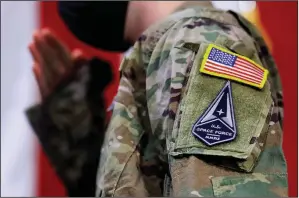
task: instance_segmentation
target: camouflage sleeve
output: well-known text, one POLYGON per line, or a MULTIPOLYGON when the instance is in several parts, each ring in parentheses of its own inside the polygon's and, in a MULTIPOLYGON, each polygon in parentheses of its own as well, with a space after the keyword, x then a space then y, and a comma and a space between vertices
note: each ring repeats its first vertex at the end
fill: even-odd
POLYGON ((234 15, 225 11, 201 8, 192 8, 173 14, 169 19, 174 19, 183 16, 180 20, 173 22, 165 21, 153 26, 151 30, 144 33, 143 39, 144 51, 143 55, 148 62, 145 66, 147 71, 146 75, 147 103, 152 126, 152 131, 164 141, 160 141, 163 145, 168 158, 169 181, 163 190, 170 196, 187 197, 191 196, 206 197, 258 197, 262 196, 279 197, 288 195, 287 168, 282 148, 282 131, 278 112, 279 104, 277 98, 279 89, 276 69, 266 52, 259 35, 254 33, 247 25, 239 22, 234 15), (259 84, 253 84, 248 82, 262 83, 259 89, 253 88, 259 84), (265 69, 270 70, 270 75, 266 78, 268 74, 265 69))
MULTIPOLYGON (((154 180, 153 177, 147 177, 144 172, 144 168, 150 161, 145 161, 144 156, 145 148, 150 146, 148 142, 143 138, 148 134, 151 134, 150 124, 148 116, 147 104, 145 90, 145 72, 138 61, 138 55, 136 53, 139 49, 133 49, 136 56, 132 55, 124 60, 121 66, 122 74, 117 94, 114 100, 114 107, 113 112, 103 145, 97 181, 97 190, 96 195, 105 197, 116 196, 123 196, 144 197, 149 195, 148 191, 150 187, 146 179, 150 179, 154 180)), ((155 185, 159 187, 159 183, 155 179, 156 183, 155 185)))
POLYGON ((95 188, 96 173, 104 134, 105 111, 104 102, 102 95, 104 88, 111 79, 112 74, 108 65, 97 59, 92 59, 89 64, 85 65, 76 71, 71 77, 60 84, 53 94, 46 99, 42 104, 29 108, 26 112, 28 119, 53 167, 67 189, 69 196, 94 196, 95 188))

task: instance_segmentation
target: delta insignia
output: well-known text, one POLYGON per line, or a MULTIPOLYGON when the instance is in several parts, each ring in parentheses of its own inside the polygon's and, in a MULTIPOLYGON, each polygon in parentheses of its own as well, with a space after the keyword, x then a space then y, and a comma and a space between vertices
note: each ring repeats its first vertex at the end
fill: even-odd
POLYGON ((204 55, 204 59, 200 68, 200 72, 214 76, 236 81, 242 83, 256 87, 262 89, 266 81, 269 72, 265 69, 251 60, 246 57, 233 53, 225 49, 220 47, 213 44, 210 44, 207 49, 204 55))
POLYGON ((235 121, 233 104, 232 99, 231 82, 227 81, 225 85, 217 96, 207 109, 192 127, 192 134, 204 143, 209 146, 213 146, 222 143, 229 142, 235 139, 237 134, 237 130, 235 121))

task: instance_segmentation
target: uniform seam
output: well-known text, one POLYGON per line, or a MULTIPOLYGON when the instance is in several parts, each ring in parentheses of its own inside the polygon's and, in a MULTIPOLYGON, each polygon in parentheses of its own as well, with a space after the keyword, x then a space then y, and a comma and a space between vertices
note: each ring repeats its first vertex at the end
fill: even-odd
MULTIPOLYGON (((141 142, 140 141, 144 134, 144 129, 142 129, 142 131, 137 141, 136 142, 136 143, 132 149, 132 152, 131 150, 130 154, 126 160, 126 161, 116 181, 114 186, 113 187, 112 192, 112 196, 114 196, 116 189, 119 183, 119 181, 127 165, 127 164, 137 149, 137 145, 141 142)), ((122 103, 120 102, 115 102, 118 104, 122 106, 126 109, 129 114, 133 115, 131 111, 122 103)), ((141 126, 142 126, 139 121, 139 119, 136 120, 138 120, 138 124, 141 126)))
MULTIPOLYGON (((119 183, 121 177, 123 173, 126 168, 128 163, 132 157, 135 152, 136 152, 137 148, 138 143, 137 145, 136 143, 136 146, 135 146, 133 151, 132 151, 130 155, 126 161, 124 166, 120 173, 116 182, 114 186, 114 187, 113 191, 112 196, 114 196, 116 189, 119 183)), ((139 144, 141 138, 143 137, 144 133, 140 136, 140 137, 138 141, 139 144)))
MULTIPOLYGON (((187 64, 185 65, 187 65, 186 69, 186 73, 187 75, 188 69, 189 64, 193 64, 192 65, 188 74, 189 76, 186 82, 184 80, 180 93, 181 94, 177 110, 175 117, 179 116, 180 112, 181 109, 182 111, 182 112, 181 116, 182 116, 183 112, 183 109, 180 108, 182 100, 185 95, 184 94, 188 95, 187 94, 187 89, 186 91, 188 81, 191 80, 191 73, 192 69, 195 59, 197 52, 190 50, 192 52, 190 56, 191 57, 187 64), (183 90, 182 90, 185 85, 185 89, 183 93, 183 90)), ((173 137, 173 135, 171 132, 170 139, 170 151, 175 149, 176 147, 176 141, 173 142, 174 143, 172 146, 172 139, 175 138, 177 138, 179 135, 178 136, 179 130, 176 137, 173 137)), ((167 137, 165 138, 168 138, 171 131, 173 132, 174 128, 174 125, 172 128, 168 127, 167 133, 167 137)), ((182 117, 180 117, 178 122, 181 122, 181 119, 182 117)), ((168 124, 169 124, 169 120, 168 119, 168 124)), ((184 109, 185 111, 185 107, 184 105, 184 109)), ((174 123, 176 120, 175 118, 174 123)), ((168 106, 170 104, 169 102, 168 106)), ((169 117, 167 118, 170 119, 169 117)))

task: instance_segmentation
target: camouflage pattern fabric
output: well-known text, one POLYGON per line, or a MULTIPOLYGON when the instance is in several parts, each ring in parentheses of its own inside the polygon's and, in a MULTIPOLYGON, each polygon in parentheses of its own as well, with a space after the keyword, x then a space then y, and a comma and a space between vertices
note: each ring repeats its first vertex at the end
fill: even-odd
MULTIPOLYGON (((94 144, 98 141, 96 148, 82 146, 89 141, 82 142, 79 151, 83 153, 89 153, 99 154, 97 149, 101 147, 99 164, 97 173, 96 196, 146 196, 215 197, 224 196, 231 197, 288 196, 287 169, 282 149, 282 131, 283 109, 281 85, 276 66, 262 38, 256 29, 247 20, 235 13, 216 10, 209 8, 194 7, 177 12, 146 30, 136 43, 130 55, 124 59, 121 65, 122 76, 114 104, 113 114, 106 131, 103 147, 100 140, 88 139, 94 144), (270 71, 266 88, 262 90, 257 90, 251 87, 234 83, 236 87, 244 87, 244 92, 258 94, 263 91, 270 95, 270 105, 262 106, 268 112, 254 117, 248 114, 249 118, 264 121, 259 123, 260 129, 250 143, 251 151, 242 159, 238 158, 233 151, 229 152, 222 151, 221 155, 217 156, 206 150, 198 147, 194 139, 190 138, 191 131, 181 131, 188 122, 180 122, 184 119, 184 106, 191 109, 196 107, 186 102, 194 81, 195 77, 205 78, 217 85, 223 84, 226 80, 200 74, 197 68, 202 58, 205 47, 208 43, 213 43, 234 52, 252 59, 270 71), (185 148, 176 147, 180 141, 184 143, 185 148)), ((51 112, 47 113, 57 120, 52 125, 59 126, 62 119, 68 119, 69 123, 78 124, 72 129, 86 131, 85 140, 89 137, 88 128, 93 125, 89 122, 85 125, 79 122, 75 122, 74 117, 80 118, 75 111, 62 117, 62 112, 51 112), (71 120, 71 113, 75 114, 71 120)), ((72 163, 69 158, 71 151, 67 151, 64 156, 60 154, 56 156, 48 154, 55 167, 63 167, 62 160, 72 163)), ((65 144, 69 144, 71 137, 63 138, 58 135, 54 135, 49 139, 56 139, 60 144, 60 149, 65 144)), ((33 127, 44 119, 41 115, 32 113, 30 119, 40 120, 32 123, 33 127)), ((215 91, 215 87, 205 87, 202 94, 210 94, 215 91)), ((59 175, 66 175, 71 166, 66 166, 58 171, 59 175)), ((42 144, 49 153, 58 148, 44 146, 48 143, 43 139, 42 144)), ((57 93, 57 99, 48 103, 67 106, 67 103, 62 104, 57 93)), ((74 173, 83 175, 82 168, 73 169, 74 173)), ((35 131, 46 131, 45 126, 35 127, 35 131)), ((257 101, 252 100, 252 104, 264 104, 262 100, 257 101)), ((233 89, 233 94, 241 94, 242 90, 233 89)), ((245 102, 246 98, 239 97, 239 103, 245 102)), ((82 155, 74 151, 76 160, 82 155)), ((60 133, 67 131, 62 127, 60 133)), ((202 98, 197 98, 195 102, 199 102, 202 98)), ((245 127, 239 124, 239 128, 245 127)), ((81 162, 87 164, 87 160, 81 162)))
MULTIPOLYGON (((278 97, 281 93, 276 67, 271 57, 266 51, 266 46, 253 26, 244 19, 233 13, 204 8, 191 8, 174 14, 163 21, 150 27, 140 38, 136 43, 132 52, 121 64, 122 77, 116 99, 113 114, 106 135, 102 151, 98 174, 97 196, 208 196, 226 196, 230 197, 249 196, 287 196, 288 192, 286 164, 281 148, 282 138, 282 131, 280 122, 278 97), (214 43, 253 60, 270 70, 271 75, 263 91, 268 93, 272 96, 267 104, 266 114, 257 115, 254 119, 263 121, 257 136, 251 140, 250 145, 253 149, 244 160, 235 157, 234 152, 216 156, 194 146, 196 140, 189 138, 190 131, 179 131, 184 124, 180 122, 183 115, 183 107, 196 108, 189 103, 183 103, 194 80, 191 76, 201 75, 196 68, 203 55, 202 46, 209 43, 214 43), (182 142, 187 149, 182 149, 178 154, 172 149, 182 142)), ((242 96, 242 89, 236 90, 236 94, 240 93, 240 100, 245 102, 246 98, 242 96)), ((257 94, 262 91, 243 86, 253 93, 257 94)), ((201 90, 207 93, 214 90, 212 86, 201 90)), ((252 104, 262 104, 266 98, 261 98, 261 102, 252 100, 252 104)), ((216 77, 204 77, 216 82, 216 77)))

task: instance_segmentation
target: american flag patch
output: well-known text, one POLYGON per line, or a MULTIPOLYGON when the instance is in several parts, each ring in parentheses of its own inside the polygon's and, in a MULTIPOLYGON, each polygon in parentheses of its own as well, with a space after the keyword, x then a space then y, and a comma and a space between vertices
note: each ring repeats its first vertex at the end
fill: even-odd
POLYGON ((223 78, 232 80, 253 86, 262 89, 266 81, 269 72, 265 69, 251 60, 245 57, 231 52, 225 49, 219 47, 213 44, 210 44, 207 49, 201 66, 200 68, 200 72, 211 75, 223 78))

